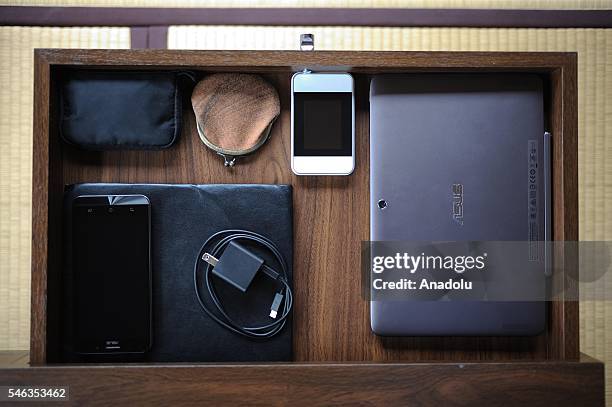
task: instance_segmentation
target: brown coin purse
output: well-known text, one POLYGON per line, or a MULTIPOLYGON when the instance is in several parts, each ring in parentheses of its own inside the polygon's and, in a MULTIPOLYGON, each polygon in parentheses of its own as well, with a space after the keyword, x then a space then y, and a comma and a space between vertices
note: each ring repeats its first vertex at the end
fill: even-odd
POLYGON ((280 113, 280 103, 277 91, 274 87, 258 75, 234 73, 220 73, 207 76, 196 85, 193 91, 191 100, 196 119, 198 135, 205 145, 223 157, 225 166, 232 167, 238 158, 252 153, 262 146, 270 136, 272 125, 280 113))

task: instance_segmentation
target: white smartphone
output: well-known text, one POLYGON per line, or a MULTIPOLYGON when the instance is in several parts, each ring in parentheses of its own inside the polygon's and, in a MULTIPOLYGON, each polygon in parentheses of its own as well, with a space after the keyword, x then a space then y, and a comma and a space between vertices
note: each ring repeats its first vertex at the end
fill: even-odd
POLYGON ((353 172, 355 165, 355 119, 354 84, 352 76, 347 73, 313 73, 306 71, 293 74, 291 88, 292 92, 291 105, 291 161, 292 171, 298 175, 348 175, 353 172))

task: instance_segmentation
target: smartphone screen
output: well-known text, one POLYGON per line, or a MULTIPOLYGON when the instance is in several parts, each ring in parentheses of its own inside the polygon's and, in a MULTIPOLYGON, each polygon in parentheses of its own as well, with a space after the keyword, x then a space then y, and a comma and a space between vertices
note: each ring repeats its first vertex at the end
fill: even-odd
POLYGON ((150 206, 146 197, 141 195, 127 196, 80 196, 73 201, 72 216, 72 279, 73 339, 76 353, 139 353, 147 351, 151 344, 151 284, 150 261, 150 206))

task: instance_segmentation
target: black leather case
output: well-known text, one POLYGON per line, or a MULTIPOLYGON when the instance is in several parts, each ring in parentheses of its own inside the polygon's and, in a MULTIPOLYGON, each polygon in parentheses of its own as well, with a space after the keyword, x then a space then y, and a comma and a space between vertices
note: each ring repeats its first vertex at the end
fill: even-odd
MULTIPOLYGON (((202 311, 196 299, 193 278, 194 263, 204 241, 212 234, 223 229, 246 229, 265 235, 274 242, 285 257, 289 268, 289 278, 292 282, 292 188, 288 185, 175 185, 153 184, 79 184, 67 187, 65 198, 65 240, 64 295, 63 360, 73 362, 108 361, 197 362, 285 361, 292 360, 292 330, 291 317, 281 333, 269 340, 258 341, 242 337, 219 326, 202 311), (70 323, 70 285, 71 273, 69 261, 71 201, 79 195, 110 195, 115 194, 143 194, 151 201, 151 247, 153 286, 153 345, 150 353, 140 356, 82 357, 71 352, 70 323)), ((243 293, 219 279, 216 285, 228 313, 247 324, 270 322, 268 315, 276 287, 263 273, 258 273, 247 293, 243 293)), ((264 252, 259 253, 274 268, 273 260, 264 252)), ((205 294, 205 288, 200 285, 200 292, 205 294)))

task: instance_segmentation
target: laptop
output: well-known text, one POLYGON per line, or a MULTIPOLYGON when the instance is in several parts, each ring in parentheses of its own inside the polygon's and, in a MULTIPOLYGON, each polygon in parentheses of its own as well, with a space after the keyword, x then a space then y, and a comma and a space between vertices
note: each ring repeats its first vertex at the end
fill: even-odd
MULTIPOLYGON (((540 77, 534 74, 478 73, 381 74, 372 78, 370 90, 370 236, 372 241, 398 242, 427 241, 519 241, 542 240, 550 234, 544 186, 538 189, 536 199, 530 201, 528 170, 536 159, 538 185, 544 185, 549 173, 544 164, 544 129, 543 86, 540 77)), ((372 331, 381 336, 443 336, 536 335, 544 331, 546 320, 545 301, 450 301, 446 298, 409 300, 371 299, 370 303, 372 331)), ((542 270, 542 287, 546 277, 542 270)))

